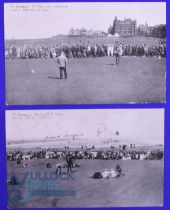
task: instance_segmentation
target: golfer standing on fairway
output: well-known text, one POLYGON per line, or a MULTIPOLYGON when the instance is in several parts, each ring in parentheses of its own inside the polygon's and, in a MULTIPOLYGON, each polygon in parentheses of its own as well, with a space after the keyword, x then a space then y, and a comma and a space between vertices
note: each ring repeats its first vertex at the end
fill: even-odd
POLYGON ((116 60, 116 66, 118 66, 120 61, 120 54, 121 54, 120 50, 120 46, 118 45, 118 41, 116 41, 116 45, 114 51, 115 56, 116 60))
POLYGON ((66 56, 64 52, 61 52, 61 55, 57 57, 57 61, 59 66, 60 74, 60 79, 63 79, 63 73, 64 71, 64 76, 66 80, 67 78, 67 69, 66 71, 67 64, 67 60, 66 56))

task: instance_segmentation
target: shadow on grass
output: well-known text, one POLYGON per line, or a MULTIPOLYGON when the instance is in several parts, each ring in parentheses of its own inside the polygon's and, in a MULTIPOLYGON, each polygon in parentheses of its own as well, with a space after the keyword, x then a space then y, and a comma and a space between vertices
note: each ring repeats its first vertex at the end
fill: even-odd
POLYGON ((115 66, 117 64, 105 64, 108 66, 115 66))
POLYGON ((69 174, 78 172, 78 170, 73 170, 70 172, 63 172, 59 175, 65 174, 69 174))
POLYGON ((52 77, 50 76, 47 78, 52 79, 60 79, 60 77, 52 77))

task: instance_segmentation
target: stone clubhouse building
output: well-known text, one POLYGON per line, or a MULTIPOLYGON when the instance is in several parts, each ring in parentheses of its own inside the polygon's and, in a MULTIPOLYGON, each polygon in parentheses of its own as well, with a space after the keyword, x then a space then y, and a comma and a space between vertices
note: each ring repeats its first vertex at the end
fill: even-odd
POLYGON ((129 19, 119 20, 118 20, 116 16, 113 22, 113 25, 109 27, 108 32, 109 33, 113 35, 118 34, 119 34, 120 37, 132 37, 136 35, 137 31, 137 25, 136 20, 132 20, 128 18, 129 19))

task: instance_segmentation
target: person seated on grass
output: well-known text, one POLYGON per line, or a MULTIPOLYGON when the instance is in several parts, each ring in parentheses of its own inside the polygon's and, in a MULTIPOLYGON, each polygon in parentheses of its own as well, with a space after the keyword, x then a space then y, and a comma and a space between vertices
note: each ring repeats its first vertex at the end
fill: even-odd
POLYGON ((103 178, 101 172, 97 171, 93 174, 93 176, 89 178, 98 179, 99 179, 103 178))
POLYGON ((56 169, 55 174, 60 175, 61 174, 61 170, 62 166, 61 163, 57 163, 56 165, 56 169))
POLYGON ((8 181, 7 180, 7 184, 12 185, 17 185, 18 184, 16 179, 15 175, 12 175, 8 181))
POLYGON ((113 178, 117 178, 118 177, 118 173, 116 172, 117 171, 112 168, 110 171, 110 177, 113 178))
POLYGON ((21 159, 18 159, 17 161, 17 165, 21 164, 21 159))
POLYGON ((107 169, 105 169, 104 172, 101 173, 103 178, 110 178, 110 171, 107 169))
POLYGON ((52 168, 52 166, 50 162, 47 162, 46 167, 48 168, 52 168))
POLYGON ((26 165, 28 164, 24 163, 22 164, 23 168, 26 168, 28 166, 26 165))
POLYGON ((73 167, 78 168, 76 167, 80 167, 79 163, 76 161, 73 163, 73 167))
POLYGON ((110 170, 106 169, 102 172, 96 171, 93 175, 93 176, 89 178, 97 179, 100 179, 105 178, 103 179, 110 178, 115 178, 120 177, 122 169, 121 171, 121 169, 119 165, 117 163, 116 168, 116 170, 113 169, 113 168, 109 171, 110 170))

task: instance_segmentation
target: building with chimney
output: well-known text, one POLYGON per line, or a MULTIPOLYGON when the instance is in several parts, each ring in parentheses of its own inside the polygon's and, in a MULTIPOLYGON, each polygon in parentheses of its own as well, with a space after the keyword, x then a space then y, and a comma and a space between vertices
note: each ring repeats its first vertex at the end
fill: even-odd
POLYGON ((132 20, 128 18, 129 19, 119 20, 118 20, 116 16, 113 22, 113 25, 109 27, 108 32, 109 33, 113 35, 118 34, 119 34, 120 37, 132 37, 136 35, 136 29, 137 27, 136 20, 132 20))

